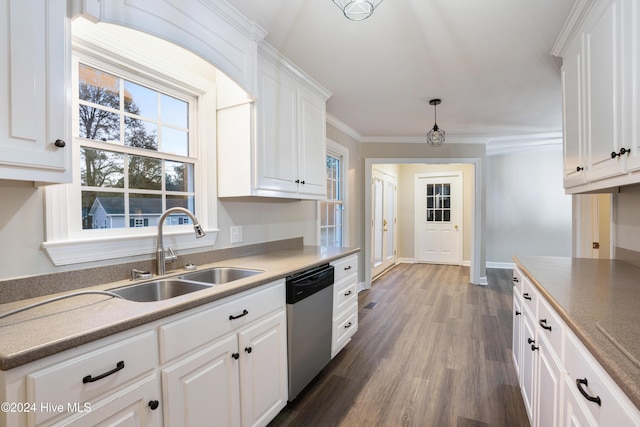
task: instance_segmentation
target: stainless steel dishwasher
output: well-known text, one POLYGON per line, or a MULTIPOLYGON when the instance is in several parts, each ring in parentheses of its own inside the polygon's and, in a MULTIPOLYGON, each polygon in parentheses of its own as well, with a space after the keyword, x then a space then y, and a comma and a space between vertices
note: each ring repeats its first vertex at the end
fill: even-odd
POLYGON ((286 277, 287 325, 288 349, 289 401, 293 401, 298 395, 309 383, 329 362, 331 358, 334 267, 327 264, 290 276, 286 277))

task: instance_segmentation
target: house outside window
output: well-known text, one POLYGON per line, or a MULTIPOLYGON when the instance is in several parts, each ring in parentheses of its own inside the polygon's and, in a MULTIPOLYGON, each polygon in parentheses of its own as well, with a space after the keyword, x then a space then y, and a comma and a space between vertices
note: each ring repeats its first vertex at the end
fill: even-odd
POLYGON ((327 200, 319 202, 320 218, 320 246, 340 247, 346 245, 345 238, 345 191, 346 187, 345 182, 345 166, 347 153, 345 149, 334 143, 330 143, 328 147, 326 158, 327 176, 327 200))

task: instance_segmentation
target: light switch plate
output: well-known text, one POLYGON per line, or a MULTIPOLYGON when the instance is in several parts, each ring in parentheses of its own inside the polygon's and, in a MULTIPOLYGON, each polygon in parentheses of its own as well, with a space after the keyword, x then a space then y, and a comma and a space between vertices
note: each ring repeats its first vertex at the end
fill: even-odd
POLYGON ((230 243, 235 243, 242 242, 243 238, 242 226, 231 226, 230 229, 230 243))

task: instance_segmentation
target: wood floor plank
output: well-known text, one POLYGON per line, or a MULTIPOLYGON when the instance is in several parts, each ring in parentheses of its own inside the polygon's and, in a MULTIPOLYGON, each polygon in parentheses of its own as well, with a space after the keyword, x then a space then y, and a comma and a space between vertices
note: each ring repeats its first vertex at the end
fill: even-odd
POLYGON ((488 269, 488 286, 469 285, 469 267, 420 264, 399 264, 374 282, 372 289, 359 293, 359 329, 351 341, 296 400, 288 405, 271 423, 269 427, 308 426, 421 426, 529 426, 511 357, 512 297, 511 271, 488 269), (364 308, 371 302, 377 303, 373 309, 364 308))

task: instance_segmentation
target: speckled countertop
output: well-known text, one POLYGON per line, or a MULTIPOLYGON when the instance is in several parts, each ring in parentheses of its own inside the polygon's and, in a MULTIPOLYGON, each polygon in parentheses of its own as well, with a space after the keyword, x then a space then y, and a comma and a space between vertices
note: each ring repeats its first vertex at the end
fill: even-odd
POLYGON ((636 406, 640 409, 640 267, 621 261, 575 258, 543 257, 513 257, 517 265, 529 278, 574 333, 636 406))
MULTIPOLYGON (((260 269, 265 271, 257 275, 163 301, 141 303, 97 295, 79 296, 58 301, 16 314, 0 320, 0 370, 4 371, 59 352, 193 308, 282 278, 293 273, 358 252, 358 248, 333 248, 305 246, 298 249, 292 249, 269 252, 263 254, 231 259, 200 266, 199 270, 218 266, 260 269)), ((55 294, 0 305, 0 314, 59 295, 55 294)), ((121 281, 87 288, 93 290, 104 290, 133 283, 129 281, 121 281)), ((169 272, 165 277, 182 274, 183 270, 169 272)))

